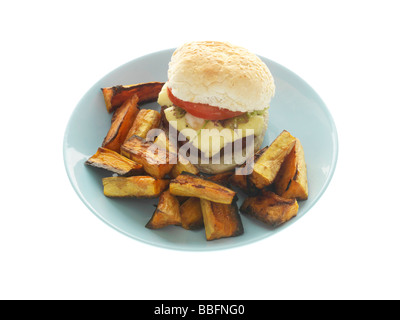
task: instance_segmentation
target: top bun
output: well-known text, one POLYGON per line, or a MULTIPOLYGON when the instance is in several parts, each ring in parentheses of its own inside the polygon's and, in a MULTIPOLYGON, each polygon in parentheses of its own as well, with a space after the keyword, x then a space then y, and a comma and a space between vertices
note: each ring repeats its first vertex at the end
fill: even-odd
POLYGON ((167 85, 174 96, 181 100, 194 103, 201 103, 234 111, 247 112, 262 110, 269 106, 270 101, 275 92, 274 80, 268 68, 260 58, 246 49, 225 42, 207 41, 200 41, 187 43, 177 49, 173 54, 169 65, 167 85))

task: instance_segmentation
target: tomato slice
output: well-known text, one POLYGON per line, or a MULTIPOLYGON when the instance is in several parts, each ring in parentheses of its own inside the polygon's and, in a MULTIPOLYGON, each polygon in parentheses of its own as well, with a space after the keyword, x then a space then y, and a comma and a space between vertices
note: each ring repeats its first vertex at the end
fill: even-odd
POLYGON ((207 104, 187 102, 179 99, 174 96, 169 88, 167 88, 169 98, 173 104, 183 109, 194 116, 200 118, 207 120, 224 120, 239 116, 245 113, 243 112, 235 112, 225 109, 217 107, 212 106, 207 104))

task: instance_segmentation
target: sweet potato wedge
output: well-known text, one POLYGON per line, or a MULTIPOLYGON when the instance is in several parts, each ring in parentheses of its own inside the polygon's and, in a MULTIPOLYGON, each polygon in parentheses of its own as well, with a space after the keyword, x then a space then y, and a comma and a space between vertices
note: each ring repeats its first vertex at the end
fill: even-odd
POLYGON ((148 142, 141 138, 136 136, 133 136, 123 144, 121 148, 121 154, 126 157, 138 163, 143 165, 144 170, 150 175, 155 178, 160 179, 164 178, 172 169, 176 161, 173 155, 162 148, 158 148, 150 142, 148 142))
POLYGON ((178 162, 172 169, 170 173, 170 175, 172 178, 176 178, 177 177, 184 172, 187 172, 196 175, 200 172, 199 171, 192 163, 191 164, 188 160, 184 159, 180 156, 179 155, 178 162))
POLYGON ((298 209, 298 204, 296 199, 289 199, 283 198, 270 191, 268 191, 257 197, 250 197, 245 200, 240 210, 244 214, 254 217, 259 220, 273 227, 276 227, 288 221, 297 215, 298 209))
POLYGON ((164 190, 168 188, 169 180, 158 180, 148 176, 134 176, 130 177, 107 177, 102 179, 104 190, 104 195, 108 197, 117 197, 122 198, 126 197, 143 198, 157 198, 164 190))
POLYGON ((244 231, 240 215, 238 213, 238 208, 235 200, 232 204, 225 204, 215 203, 204 199, 200 199, 201 206, 204 224, 205 228, 206 238, 209 241, 218 239, 223 238, 232 237, 241 235, 244 231))
POLYGON ((258 189, 254 184, 251 179, 251 175, 253 171, 254 163, 256 163, 259 158, 264 154, 268 147, 259 150, 253 157, 252 161, 253 165, 247 165, 247 162, 240 167, 236 169, 235 168, 235 172, 230 179, 230 183, 234 186, 238 187, 249 196, 253 196, 258 195, 261 191, 261 189, 258 189))
POLYGON ((250 178, 250 176, 242 175, 233 175, 230 179, 230 184, 233 186, 239 187, 246 195, 251 196, 255 196, 260 194, 263 190, 264 189, 258 189, 254 184, 250 178))
POLYGON ((233 171, 228 171, 230 172, 221 173, 206 177, 206 179, 217 183, 225 186, 229 187, 230 183, 230 180, 234 173, 233 171))
POLYGON ((173 194, 178 196, 195 197, 219 203, 227 204, 231 204, 236 194, 235 192, 221 185, 216 183, 189 173, 184 172, 176 178, 171 181, 170 186, 170 192, 173 194))
POLYGON ((275 191, 278 195, 282 196, 282 195, 288 188, 290 182, 293 178, 295 176, 296 170, 296 148, 297 140, 295 146, 296 147, 293 147, 291 151, 287 156, 282 165, 275 179, 274 183, 275 191))
POLYGON ((176 154, 178 154, 178 150, 176 146, 171 142, 165 133, 166 132, 162 132, 162 133, 158 135, 156 139, 155 138, 154 143, 162 148, 165 148, 166 150, 176 154))
POLYGON ((280 169, 282 164, 288 155, 291 151, 295 144, 296 140, 290 133, 284 130, 272 143, 269 147, 265 149, 262 155, 260 155, 256 162, 255 160, 253 173, 251 175, 251 180, 258 189, 264 189, 262 188, 272 185, 280 169))
POLYGON ((137 115, 135 120, 129 131, 125 140, 127 140, 134 135, 138 136, 145 139, 149 131, 159 127, 161 120, 161 115, 158 111, 150 109, 141 109, 137 115))
POLYGON ((244 175, 235 175, 235 174, 231 176, 230 180, 231 184, 238 187, 243 191, 246 193, 248 192, 248 176, 244 175))
POLYGON ((137 106, 138 98, 137 96, 132 96, 119 108, 115 112, 112 118, 111 126, 102 144, 102 147, 112 150, 116 152, 120 152, 121 145, 125 140, 128 133, 139 111, 137 106))
POLYGON ((277 177, 275 182, 275 186, 277 194, 285 198, 296 198, 299 200, 306 200, 308 197, 308 184, 306 163, 305 158, 304 151, 299 139, 296 139, 296 142, 295 146, 283 164, 281 169, 277 177))
POLYGON ((152 217, 146 225, 146 228, 153 229, 158 229, 163 228, 169 225, 180 225, 181 221, 179 201, 168 191, 165 191, 161 194, 158 205, 152 217))
POLYGON ((146 83, 142 83, 124 86, 120 85, 111 87, 102 88, 102 90, 107 110, 110 114, 112 112, 122 105, 126 100, 134 95, 138 96, 138 105, 149 102, 157 101, 159 92, 165 83, 159 82, 148 82, 146 83))
POLYGON ((101 147, 100 147, 95 154, 86 161, 85 164, 95 167, 100 168, 116 173, 121 176, 131 176, 141 174, 143 171, 143 166, 125 157, 114 151, 101 147))
POLYGON ((175 178, 181 174, 181 173, 186 172, 196 175, 199 174, 199 170, 188 160, 185 157, 178 153, 177 148, 175 145, 170 142, 165 133, 162 133, 162 134, 158 136, 154 142, 156 144, 163 148, 164 148, 168 151, 178 155, 177 164, 175 165, 174 166, 169 174, 172 178, 175 178))
POLYGON ((202 212, 199 198, 188 198, 180 207, 181 223, 183 228, 190 230, 201 229, 204 225, 202 212))

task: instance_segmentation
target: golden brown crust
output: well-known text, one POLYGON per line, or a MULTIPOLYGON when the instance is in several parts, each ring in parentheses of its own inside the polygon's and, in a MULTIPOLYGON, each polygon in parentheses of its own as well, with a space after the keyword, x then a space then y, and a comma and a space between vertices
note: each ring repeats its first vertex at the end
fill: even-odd
POLYGON ((235 111, 247 111, 262 110, 268 106, 275 91, 275 86, 273 78, 268 68, 262 60, 254 54, 245 49, 226 42, 208 41, 188 42, 176 50, 173 55, 169 67, 168 76, 169 80, 167 84, 173 95, 182 100, 197 103, 203 103, 235 111))
POLYGON ((288 221, 297 215, 299 206, 296 199, 288 199, 281 197, 270 191, 268 191, 257 197, 250 197, 245 200, 240 210, 242 213, 254 217, 259 220, 273 227, 276 227, 288 221))
POLYGON ((126 100, 134 95, 138 95, 138 104, 143 104, 149 102, 156 101, 159 93, 164 84, 163 82, 148 82, 146 83, 142 83, 131 85, 123 86, 119 85, 112 87, 107 87, 101 89, 103 93, 106 106, 108 112, 111 113, 123 104, 126 100))

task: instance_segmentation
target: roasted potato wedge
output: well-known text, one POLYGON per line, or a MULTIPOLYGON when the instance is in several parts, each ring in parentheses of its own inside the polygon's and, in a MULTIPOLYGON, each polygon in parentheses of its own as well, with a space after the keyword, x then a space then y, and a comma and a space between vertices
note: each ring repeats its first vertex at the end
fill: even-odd
POLYGON ((303 148, 299 139, 296 139, 296 143, 294 147, 282 165, 275 182, 275 189, 277 194, 285 198, 296 198, 299 200, 306 200, 308 197, 308 186, 307 171, 304 152, 303 148))
POLYGON ((234 173, 233 171, 229 171, 229 172, 222 173, 206 177, 206 179, 220 184, 228 187, 230 184, 230 180, 234 173))
POLYGON ((178 155, 177 162, 177 163, 174 167, 170 173, 171 177, 175 178, 183 172, 187 172, 195 175, 199 174, 199 170, 187 159, 182 155, 180 154, 179 153, 177 146, 171 142, 165 133, 164 131, 163 133, 158 136, 154 142, 156 144, 164 148, 168 151, 178 155))
POLYGON ((159 92, 165 83, 159 82, 148 82, 146 83, 142 83, 131 85, 124 86, 120 85, 111 87, 102 88, 102 90, 107 110, 110 114, 112 112, 122 105, 126 100, 134 95, 138 96, 138 105, 149 102, 157 101, 159 92))
POLYGON ((298 209, 299 208, 296 199, 289 199, 283 198, 270 191, 268 191, 257 197, 250 197, 245 200, 240 210, 243 213, 253 217, 273 227, 276 227, 288 221, 297 215, 298 209))
POLYGON ((166 150, 176 154, 178 154, 178 150, 176 146, 170 141, 165 132, 160 133, 154 141, 154 143, 161 147, 166 149, 166 150))
POLYGON ((169 180, 158 180, 148 176, 134 176, 130 177, 109 177, 103 178, 104 195, 108 197, 118 197, 122 198, 126 197, 143 198, 157 198, 163 191, 167 189, 169 184, 169 180))
POLYGON ((161 120, 161 115, 158 111, 150 109, 141 109, 137 115, 135 120, 129 131, 125 140, 127 140, 134 135, 138 136, 145 139, 149 131, 159 127, 161 120))
POLYGON ((238 208, 235 200, 232 204, 225 204, 215 203, 204 199, 200 199, 201 206, 204 224, 205 228, 206 238, 209 241, 218 239, 223 238, 232 237, 241 235, 244 231, 240 215, 238 213, 238 208))
POLYGON ((219 203, 227 204, 231 204, 236 194, 235 192, 221 185, 203 178, 197 176, 189 173, 184 172, 176 178, 171 181, 170 188, 170 192, 175 195, 180 196, 195 197, 219 203))
POLYGON ((254 164, 264 153, 268 147, 265 147, 256 153, 253 158, 253 165, 247 166, 247 163, 243 164, 242 166, 236 169, 234 175, 230 179, 231 184, 238 187, 249 196, 254 196, 260 194, 262 190, 257 188, 254 184, 251 179, 251 175, 253 171, 254 164))
MULTIPOLYGON (((296 147, 293 147, 291 151, 287 156, 282 165, 275 179, 274 183, 275 191, 278 195, 282 196, 282 195, 288 188, 290 182, 293 178, 296 172, 296 147)), ((298 143, 296 142, 295 146, 298 143)))
POLYGON ((201 208, 200 199, 198 198, 189 198, 180 206, 181 224, 184 229, 190 230, 201 229, 204 225, 202 212, 201 208))
POLYGON ((181 221, 180 210, 179 202, 176 197, 172 195, 169 191, 166 191, 161 194, 159 202, 157 208, 149 222, 146 224, 146 228, 153 229, 158 229, 163 228, 169 225, 181 225, 181 221))
POLYGON ((143 165, 144 170, 150 175, 155 178, 160 179, 164 178, 172 169, 176 161, 176 155, 169 152, 162 148, 158 148, 150 142, 148 142, 141 138, 136 136, 133 136, 123 144, 121 148, 121 154, 126 157, 138 163, 143 165))
POLYGON ((199 174, 199 170, 188 160, 178 153, 176 146, 171 143, 164 132, 162 134, 158 136, 154 142, 156 144, 163 148, 166 148, 166 150, 173 153, 178 155, 177 164, 175 165, 174 166, 169 174, 172 178, 176 178, 178 176, 183 172, 187 172, 195 175, 199 174))
POLYGON ((178 162, 172 169, 170 173, 170 175, 172 178, 176 178, 177 177, 184 172, 187 172, 196 175, 200 172, 199 171, 192 163, 191 164, 188 160, 184 159, 179 155, 178 162))
POLYGON ((230 181, 231 184, 238 187, 243 191, 246 193, 248 192, 248 176, 246 175, 237 175, 235 174, 231 176, 230 181))
POLYGON ((255 196, 260 194, 264 189, 262 190, 257 188, 252 181, 251 182, 250 176, 242 175, 234 175, 230 178, 230 182, 232 186, 235 186, 240 188, 246 195, 251 196, 255 196))
POLYGON ((95 167, 101 168, 112 172, 117 174, 121 176, 131 176, 141 174, 143 171, 143 166, 125 157, 114 151, 101 147, 100 147, 95 154, 86 161, 85 164, 95 167))
POLYGON ((255 162, 253 172, 251 175, 251 180, 258 189, 262 189, 273 184, 274 181, 280 169, 282 164, 295 145, 296 139, 288 132, 285 129, 272 143, 269 147, 262 151, 264 151, 255 162))
POLYGON ((102 147, 112 150, 116 152, 120 152, 121 145, 125 140, 132 125, 139 111, 137 106, 138 98, 137 96, 132 96, 119 108, 115 112, 112 118, 111 126, 102 144, 102 147))

